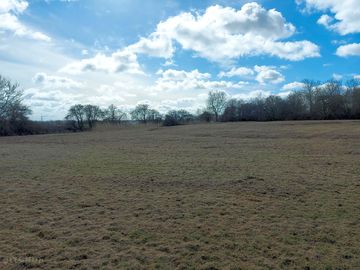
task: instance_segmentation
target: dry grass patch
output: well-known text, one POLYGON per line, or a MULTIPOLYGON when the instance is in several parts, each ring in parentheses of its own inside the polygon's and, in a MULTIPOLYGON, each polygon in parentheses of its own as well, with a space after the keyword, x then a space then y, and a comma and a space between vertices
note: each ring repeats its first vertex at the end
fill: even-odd
POLYGON ((300 122, 244 123, 183 126, 168 128, 147 127, 137 128, 121 128, 116 130, 74 134, 0 138, 0 212, 0 269, 305 269, 356 269, 360 267, 360 132, 360 123, 355 121, 334 121, 330 122, 300 122))

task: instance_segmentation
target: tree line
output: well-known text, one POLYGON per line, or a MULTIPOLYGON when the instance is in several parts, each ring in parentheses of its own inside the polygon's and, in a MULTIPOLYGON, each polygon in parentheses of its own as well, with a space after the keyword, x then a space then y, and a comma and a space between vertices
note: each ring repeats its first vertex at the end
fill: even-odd
POLYGON ((360 119, 360 81, 355 79, 349 80, 344 85, 341 81, 330 80, 323 83, 312 80, 303 80, 301 89, 290 93, 285 99, 275 94, 265 97, 261 96, 247 100, 229 98, 224 91, 218 90, 210 91, 204 109, 198 109, 197 113, 193 114, 185 110, 172 110, 164 114, 152 108, 147 104, 140 104, 128 113, 113 105, 103 109, 96 105, 86 104, 77 104, 70 107, 64 121, 35 122, 29 120, 31 109, 23 103, 23 94, 19 85, 0 75, 0 136, 47 133, 73 131, 82 131, 93 128, 99 121, 113 124, 126 122, 137 123, 155 123, 170 126, 180 125, 189 123, 219 121, 227 122, 240 121, 271 121, 294 120, 320 120, 343 119, 360 119))
MULTIPOLYGON (((304 80, 302 89, 291 93, 285 98, 274 95, 267 97, 259 97, 247 101, 232 99, 220 102, 221 106, 217 106, 221 116, 221 121, 270 121, 293 120, 323 120, 346 119, 360 119, 360 80, 348 80, 344 86, 341 81, 331 80, 324 83, 311 80, 304 80)), ((223 95, 216 92, 216 96, 223 95)), ((208 103, 213 99, 209 97, 208 103)), ((216 110, 213 110, 214 115, 216 110)))
MULTIPOLYGON (((195 115, 185 110, 172 110, 163 115, 146 104, 139 104, 130 113, 131 120, 143 123, 154 122, 161 123, 165 126, 171 126, 184 124, 197 121, 233 122, 234 121, 271 121, 294 120, 322 120, 345 119, 360 119, 360 81, 355 79, 347 81, 344 86, 341 81, 331 80, 322 83, 318 81, 310 80, 303 80, 301 89, 290 93, 287 97, 283 98, 277 95, 271 95, 267 97, 258 97, 247 100, 228 98, 227 94, 223 91, 209 91, 205 109, 199 110, 195 115)), ((88 105, 84 106, 80 105, 75 105, 69 111, 68 119, 75 119, 77 122, 80 117, 76 116, 75 109, 80 106, 83 110, 83 118, 87 119, 89 129, 93 126, 93 122, 102 120, 109 121, 109 112, 114 111, 109 108, 101 113, 100 107, 88 105)), ((126 118, 126 113, 121 111, 120 114, 126 118)), ((117 109, 112 104, 111 107, 117 109)))

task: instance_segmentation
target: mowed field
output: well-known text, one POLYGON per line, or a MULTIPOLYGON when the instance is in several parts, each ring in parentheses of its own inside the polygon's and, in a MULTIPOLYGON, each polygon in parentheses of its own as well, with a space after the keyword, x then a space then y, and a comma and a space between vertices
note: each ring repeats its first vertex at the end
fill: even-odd
POLYGON ((121 128, 107 131, 101 130, 82 133, 0 138, 0 269, 245 269, 360 269, 360 122, 354 121, 309 122, 295 122, 203 124, 164 128, 151 126, 121 128))

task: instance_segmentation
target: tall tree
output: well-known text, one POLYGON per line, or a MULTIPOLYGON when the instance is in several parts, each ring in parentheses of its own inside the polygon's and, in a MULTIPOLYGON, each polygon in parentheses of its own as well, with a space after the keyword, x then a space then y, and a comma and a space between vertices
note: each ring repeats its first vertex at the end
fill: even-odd
POLYGON ((219 117, 223 112, 226 106, 227 101, 227 97, 225 92, 223 91, 210 91, 208 95, 207 104, 207 108, 213 113, 215 117, 215 121, 219 121, 219 117))
POLYGON ((11 80, 5 78, 0 75, 0 135, 4 135, 23 134, 27 132, 26 127, 28 121, 28 117, 31 113, 31 110, 27 106, 23 104, 23 93, 17 83, 12 83, 11 80))
POLYGON ((147 120, 147 121, 154 122, 161 122, 162 118, 161 114, 156 110, 154 109, 150 109, 149 111, 148 109, 147 120))
POLYGON ((302 90, 305 94, 305 96, 307 100, 307 104, 310 117, 314 116, 313 115, 314 106, 315 98, 315 93, 320 84, 320 82, 312 80, 306 79, 302 81, 303 85, 303 89, 302 90))
POLYGON ((306 98, 303 92, 299 91, 301 92, 294 92, 290 94, 289 95, 285 101, 286 111, 286 119, 289 120, 297 120, 304 119, 306 115, 307 111, 305 110, 307 109, 306 102, 306 98))
POLYGON ((265 115, 266 120, 274 121, 275 120, 283 120, 284 116, 284 107, 285 109, 284 103, 285 103, 283 99, 278 96, 272 95, 265 99, 264 105, 264 109, 265 115))
POLYGON ((346 98, 346 102, 348 111, 351 118, 360 118, 360 80, 358 79, 352 79, 346 82, 346 93, 345 91, 346 98))
POLYGON ((140 121, 144 123, 146 123, 147 122, 150 111, 150 106, 147 104, 140 104, 136 106, 135 109, 131 111, 131 117, 133 120, 140 121))
POLYGON ((111 104, 104 112, 104 118, 106 121, 113 122, 119 122, 126 118, 126 113, 116 107, 115 105, 111 104))
POLYGON ((82 131, 84 129, 85 113, 84 109, 84 105, 79 104, 75 104, 77 105, 74 105, 70 108, 66 117, 67 120, 74 120, 75 122, 76 128, 82 131))
POLYGON ((83 109, 84 110, 84 114, 86 118, 87 124, 88 122, 88 127, 91 129, 96 121, 100 120, 103 116, 103 112, 100 108, 99 106, 93 105, 87 104, 89 105, 85 105, 83 109))
POLYGON ((164 126, 172 126, 184 124, 194 119, 194 117, 192 114, 185 110, 170 110, 165 116, 164 123, 163 121, 164 126))

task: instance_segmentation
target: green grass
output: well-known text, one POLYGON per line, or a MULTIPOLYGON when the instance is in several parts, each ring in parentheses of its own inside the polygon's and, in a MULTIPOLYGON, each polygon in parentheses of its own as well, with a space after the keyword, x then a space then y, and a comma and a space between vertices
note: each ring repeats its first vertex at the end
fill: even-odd
POLYGON ((236 123, 184 126, 167 128, 137 127, 107 131, 101 130, 85 133, 22 137, 0 138, 0 269, 238 269, 360 269, 360 122, 353 121, 323 122, 236 123))

